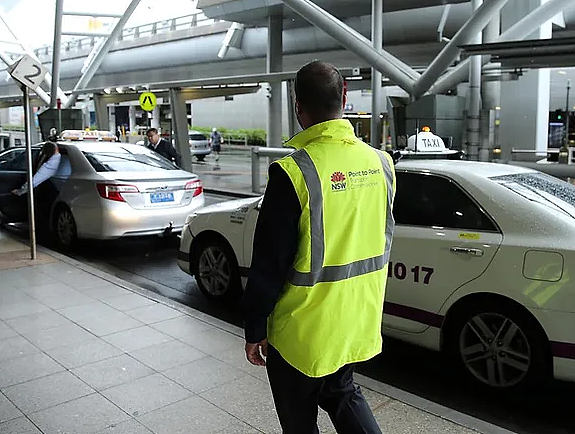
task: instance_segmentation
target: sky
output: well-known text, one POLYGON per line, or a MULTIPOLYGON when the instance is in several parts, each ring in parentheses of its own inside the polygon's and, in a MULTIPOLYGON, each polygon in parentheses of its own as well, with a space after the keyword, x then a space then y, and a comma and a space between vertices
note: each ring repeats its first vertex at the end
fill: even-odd
MULTIPOLYGON (((9 24, 18 37, 32 48, 53 44, 54 30, 55 0, 0 0, 0 10, 7 19, 9 24)), ((197 0, 142 0, 125 27, 130 27, 190 14, 196 10, 197 0)), ((131 0, 99 0, 95 2, 89 2, 85 0, 64 0, 64 11, 75 11, 97 13, 123 13, 131 0)), ((89 29, 89 18, 67 16, 63 18, 63 29, 70 31, 84 31, 89 29)), ((0 20, 0 41, 14 40, 0 20)), ((102 18, 102 25, 113 23, 115 19, 102 18)), ((0 49, 8 50, 9 45, 0 43, 0 49)))

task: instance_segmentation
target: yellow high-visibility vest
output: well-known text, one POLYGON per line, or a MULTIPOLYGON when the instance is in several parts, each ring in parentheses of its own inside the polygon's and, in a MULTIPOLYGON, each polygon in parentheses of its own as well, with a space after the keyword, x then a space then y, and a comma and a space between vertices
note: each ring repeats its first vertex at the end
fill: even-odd
POLYGON ((375 150, 355 137, 353 128, 349 121, 340 119, 317 124, 294 136, 286 145, 298 149, 294 153, 273 163, 280 165, 290 178, 299 199, 302 211, 299 226, 298 246, 292 270, 281 296, 268 320, 268 340, 289 364, 309 377, 322 377, 333 373, 346 364, 367 360, 380 353, 382 348, 381 326, 388 263, 394 226, 392 204, 395 193, 395 173, 392 159, 387 153, 375 150))

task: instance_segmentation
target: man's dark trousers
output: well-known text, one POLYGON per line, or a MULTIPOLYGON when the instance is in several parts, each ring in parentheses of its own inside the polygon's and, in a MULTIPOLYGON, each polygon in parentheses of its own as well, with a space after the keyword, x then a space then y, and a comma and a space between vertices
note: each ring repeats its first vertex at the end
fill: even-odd
POLYGON ((287 363, 276 349, 269 345, 266 362, 268 375, 276 408, 284 434, 319 434, 317 425, 318 405, 328 413, 338 433, 343 434, 382 434, 366 401, 358 386, 353 383, 353 365, 346 365, 333 374, 319 378, 308 377, 287 363))

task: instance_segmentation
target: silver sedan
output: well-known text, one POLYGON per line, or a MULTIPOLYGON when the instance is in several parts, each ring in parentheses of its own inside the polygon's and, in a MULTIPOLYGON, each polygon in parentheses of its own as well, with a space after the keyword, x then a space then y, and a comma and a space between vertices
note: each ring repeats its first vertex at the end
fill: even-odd
POLYGON ((58 173, 51 179, 60 193, 51 208, 51 227, 61 245, 70 246, 77 238, 110 239, 124 237, 174 233, 181 232, 187 216, 204 205, 203 184, 197 175, 180 169, 172 163, 149 149, 135 145, 115 143, 90 142, 78 143, 62 142, 58 144, 63 158, 58 173))

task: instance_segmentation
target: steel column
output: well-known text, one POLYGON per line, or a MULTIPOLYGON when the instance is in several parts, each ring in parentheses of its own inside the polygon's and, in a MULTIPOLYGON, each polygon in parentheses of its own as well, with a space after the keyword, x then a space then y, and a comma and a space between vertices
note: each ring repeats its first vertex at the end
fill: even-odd
POLYGON ((192 172, 192 160, 189 145, 187 114, 187 106, 184 96, 179 88, 170 88, 170 101, 172 117, 172 128, 174 132, 175 145, 182 158, 182 168, 187 171, 192 172))
MULTIPOLYGON (((372 76, 371 80, 372 94, 372 105, 371 110, 372 114, 370 124, 370 138, 371 146, 379 149, 381 146, 382 122, 380 115, 383 103, 382 73, 375 68, 372 68, 372 76)), ((380 54, 383 49, 383 0, 372 0, 372 39, 373 49, 380 54)))
MULTIPOLYGON (((482 134, 481 147, 479 151, 479 161, 489 161, 492 157, 492 150, 498 146, 499 128, 496 124, 499 109, 501 105, 501 83, 497 81, 484 81, 481 86, 482 88, 482 110, 484 115, 488 116, 488 119, 484 119, 482 123, 485 127, 484 133, 482 134)), ((496 40, 500 36, 501 17, 498 13, 483 31, 483 43, 490 43, 496 40)), ((484 68, 484 72, 490 65, 495 66, 500 64, 489 63, 484 68)), ((492 68, 490 72, 496 72, 492 68)))
MULTIPOLYGON (((494 42, 505 42, 524 39, 548 21, 564 10, 573 0, 550 0, 534 10, 513 26, 499 36, 494 42)), ((429 89, 429 93, 439 94, 444 93, 467 79, 469 74, 469 67, 470 59, 466 59, 442 77, 429 89)), ((487 55, 482 57, 482 65, 488 64, 492 57, 487 55)))
POLYGON ((353 52, 364 60, 371 66, 375 68, 411 95, 416 78, 419 78, 419 74, 407 65, 384 50, 379 54, 373 49, 371 41, 364 37, 360 34, 308 0, 283 0, 284 3, 309 22, 322 30, 348 50, 353 52))
MULTIPOLYGON (((268 114, 267 147, 282 147, 282 92, 283 82, 268 83, 270 91, 268 98, 268 114)), ((268 38, 267 61, 267 73, 282 72, 283 68, 283 18, 280 14, 268 17, 268 38)))
POLYGON ((415 98, 421 97, 433 84, 437 79, 456 59, 461 52, 460 46, 467 44, 472 41, 475 36, 480 33, 493 17, 496 14, 501 10, 508 0, 491 0, 486 2, 476 10, 469 20, 467 21, 433 61, 415 84, 414 89, 414 94, 415 98))
MULTIPOLYGON (((481 73, 482 65, 480 56, 473 56, 470 64, 469 103, 467 125, 467 136, 468 140, 467 159, 474 161, 479 160, 480 132, 481 93, 481 73)), ((472 7, 473 11, 478 11, 482 6, 483 0, 472 0, 472 7)), ((482 33, 478 32, 476 36, 469 41, 474 44, 482 44, 482 33)))
POLYGON ((79 80, 74 88, 71 96, 65 105, 66 108, 73 106, 78 97, 79 94, 89 83, 102 63, 112 46, 118 38, 127 22, 139 4, 141 0, 132 0, 121 18, 117 22, 109 36, 97 52, 86 70, 79 80))
POLYGON ((63 9, 63 0, 56 0, 55 18, 54 37, 53 48, 52 69, 51 96, 50 105, 52 108, 56 108, 58 98, 57 91, 52 91, 59 88, 60 72, 61 48, 62 25, 63 9))
POLYGON ((37 256, 36 247, 35 218, 34 201, 33 174, 33 165, 31 128, 32 128, 31 109, 29 94, 29 90, 26 86, 22 86, 25 123, 26 149, 27 163, 28 204, 29 234, 30 239, 31 259, 35 260, 37 256))

